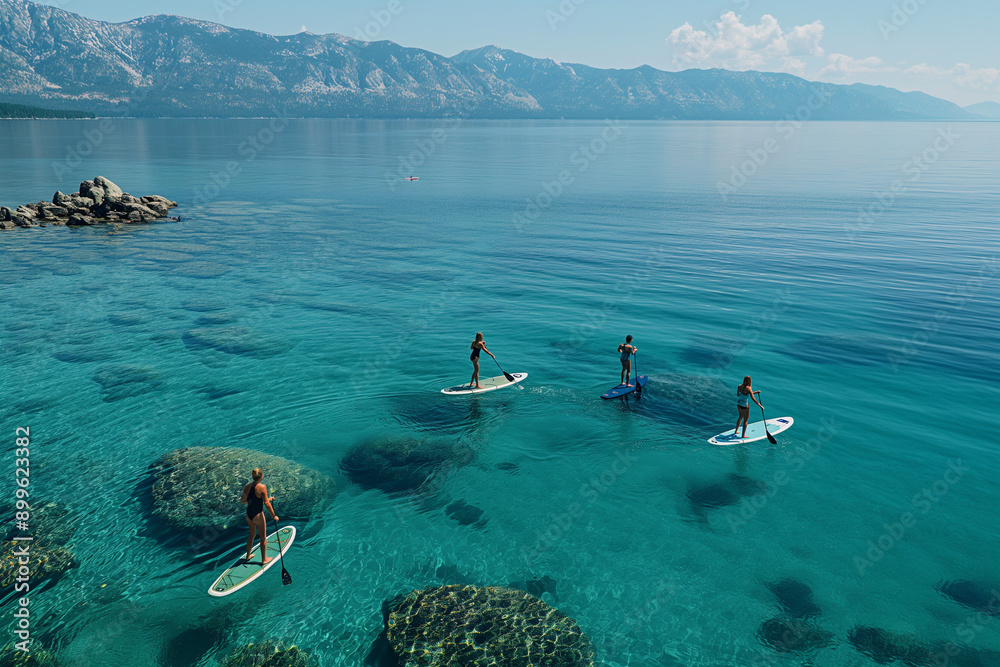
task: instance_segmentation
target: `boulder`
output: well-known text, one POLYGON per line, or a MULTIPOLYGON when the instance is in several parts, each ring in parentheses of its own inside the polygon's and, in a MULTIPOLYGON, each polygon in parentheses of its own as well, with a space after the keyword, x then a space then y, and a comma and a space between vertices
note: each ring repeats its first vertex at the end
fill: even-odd
POLYGON ((65 194, 60 191, 56 191, 52 199, 52 204, 60 206, 70 203, 72 201, 70 196, 65 194))
POLYGON ((67 226, 88 226, 94 224, 94 220, 92 217, 78 214, 72 214, 67 222, 67 226))
POLYGON ((258 466, 264 470, 263 482, 275 496, 274 507, 283 521, 305 520, 320 513, 335 496, 337 491, 334 480, 328 476, 284 458, 246 449, 222 447, 205 447, 195 446, 169 452, 150 466, 152 477, 153 515, 175 529, 186 529, 216 526, 245 526, 245 508, 239 501, 244 487, 250 480, 250 471, 258 466))
POLYGON ((128 223, 141 223, 146 222, 147 216, 143 213, 139 211, 133 211, 128 214, 127 219, 128 223))
POLYGON ((88 210, 95 205, 94 200, 88 197, 77 195, 71 195, 71 201, 72 205, 78 207, 84 207, 88 209, 88 210))
POLYGON ((125 207, 128 213, 138 212, 147 217, 154 218, 158 216, 157 212, 142 203, 126 203, 125 207))
POLYGON ((104 201, 106 194, 103 188, 95 185, 84 195, 94 200, 95 204, 99 204, 104 201))
POLYGON ((82 197, 89 197, 88 193, 95 185, 94 181, 86 180, 80 183, 78 195, 82 197))
POLYGON ((169 208, 173 208, 178 206, 177 202, 172 201, 164 197, 157 195, 150 195, 142 197, 141 201, 148 205, 153 202, 161 203, 165 205, 169 208))
POLYGON ((112 201, 116 201, 120 199, 124 193, 121 188, 109 180, 101 176, 97 176, 94 180, 95 185, 100 186, 103 190, 106 198, 112 201))
POLYGON ((17 208, 16 213, 21 215, 29 219, 34 219, 37 215, 37 210, 31 205, 22 205, 17 208))
POLYGON ((0 220, 0 229, 6 230, 13 229, 18 226, 12 221, 10 220, 0 220))
POLYGON ((557 665, 561 667, 593 667, 595 654, 592 643, 572 618, 525 592, 505 588, 452 585, 413 591, 389 613, 386 623, 386 637, 401 667, 460 665, 464 667, 557 665))
POLYGON ((43 208, 39 208, 36 215, 37 219, 42 220, 50 220, 54 218, 54 217, 47 209, 43 208))
POLYGON ((0 207, 0 221, 11 221, 11 212, 9 208, 5 207, 0 207))
POLYGON ((70 211, 65 207, 53 205, 48 205, 45 210, 52 216, 57 217, 68 217, 70 211))
POLYGON ((11 216, 11 220, 14 225, 18 227, 27 228, 32 226, 32 219, 19 213, 12 213, 11 216))
POLYGON ((390 493, 417 491, 429 478, 445 468, 456 468, 471 463, 475 453, 467 444, 444 439, 420 439, 408 437, 378 437, 364 440, 352 447, 341 462, 340 468, 352 482, 365 489, 377 489, 390 493))
POLYGON ((310 667, 317 664, 308 654, 295 646, 286 647, 278 642, 266 641, 259 644, 249 644, 240 649, 236 650, 220 663, 220 667, 310 667))
MULTIPOLYGON (((31 514, 32 531, 34 540, 31 544, 32 583, 40 583, 43 579, 55 577, 74 566, 74 554, 67 548, 67 543, 78 527, 70 518, 66 509, 58 503, 51 502, 32 507, 31 514)), ((19 566, 17 553, 18 544, 12 538, 20 533, 12 525, 0 549, 0 586, 6 587, 14 583, 19 566)), ((13 509, 5 515, 12 516, 13 509)))
POLYGON ((153 201, 145 204, 147 208, 153 211, 157 217, 166 217, 169 212, 169 207, 165 204, 161 202, 153 201))

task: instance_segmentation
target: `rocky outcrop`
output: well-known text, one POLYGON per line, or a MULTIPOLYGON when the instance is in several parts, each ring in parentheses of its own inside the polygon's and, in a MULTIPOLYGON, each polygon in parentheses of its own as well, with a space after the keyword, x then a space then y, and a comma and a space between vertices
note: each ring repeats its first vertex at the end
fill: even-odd
POLYGON ((335 481, 330 477, 283 458, 246 449, 196 446, 169 452, 150 466, 152 477, 153 514, 173 528, 184 529, 215 526, 244 525, 245 506, 240 504, 239 500, 253 468, 260 467, 266 472, 263 481, 275 498, 275 509, 284 521, 303 520, 320 513, 337 493, 335 481))
POLYGON ((10 229, 49 225, 64 225, 74 227, 88 226, 101 223, 124 224, 146 223, 170 217, 169 212, 177 203, 159 195, 133 196, 125 192, 113 182, 99 175, 93 180, 82 181, 77 193, 67 194, 57 190, 50 202, 40 201, 36 203, 19 206, 13 211, 6 207, 0 207, 0 229, 10 229))
POLYGON ((235 651, 228 657, 220 663, 221 667, 310 667, 317 664, 308 654, 295 646, 286 646, 276 641, 267 641, 257 644, 249 644, 235 651))
POLYGON ((572 618, 525 592, 498 587, 456 586, 413 591, 389 613, 386 624, 386 637, 399 664, 404 667, 460 665, 464 667, 554 665, 565 667, 593 667, 595 653, 591 642, 572 618))

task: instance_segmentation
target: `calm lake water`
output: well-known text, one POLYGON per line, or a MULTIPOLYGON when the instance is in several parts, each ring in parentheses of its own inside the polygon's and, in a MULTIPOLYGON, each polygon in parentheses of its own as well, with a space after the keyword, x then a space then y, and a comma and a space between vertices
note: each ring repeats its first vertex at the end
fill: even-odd
MULTIPOLYGON (((952 665, 1000 665, 1000 621, 967 623, 976 612, 942 594, 946 582, 969 580, 1000 590, 997 420, 999 364, 1000 123, 813 123, 797 128, 766 123, 171 121, 1 122, 0 203, 16 207, 102 174, 135 195, 160 194, 180 202, 181 223, 75 229, 52 227, 0 232, 0 414, 7 439, 6 497, 13 498, 14 428, 31 427, 34 502, 60 502, 81 525, 68 544, 77 566, 31 594, 33 632, 67 665, 213 665, 237 646, 271 637, 297 644, 331 666, 361 665, 382 628, 382 602, 413 589, 452 583, 497 585, 549 576, 556 584, 542 599, 573 617, 594 642, 600 664, 619 666, 875 665, 850 639, 859 627, 880 628, 931 648, 956 643, 952 665), (276 568, 250 588, 220 601, 205 591, 246 541, 239 529, 195 548, 149 516, 147 467, 170 450, 194 445, 243 447, 282 456, 336 478, 342 490, 322 515, 303 525, 286 561, 295 583, 283 588, 276 568), (340 471, 340 461, 355 443, 381 436, 433 438, 470 445, 476 458, 439 476, 431 503, 354 486, 340 471), (770 417, 794 416, 795 426, 777 439, 726 449, 705 442, 735 422, 733 391, 749 373, 770 417), (505 370, 530 373, 521 386, 473 398, 445 398, 438 390, 469 379, 468 345, 479 330, 505 370), (618 382, 617 344, 634 335, 640 372, 651 378, 640 400, 602 402, 598 395, 618 382), (812 650, 775 650, 772 628, 798 614, 818 640, 812 650), (816 610, 783 610, 774 591, 786 579, 809 586, 816 610), (95 381, 122 365, 144 369, 143 390, 95 381), (460 501, 483 512, 475 523, 457 520, 445 509, 460 501)), ((483 357, 484 377, 500 373, 483 357)))

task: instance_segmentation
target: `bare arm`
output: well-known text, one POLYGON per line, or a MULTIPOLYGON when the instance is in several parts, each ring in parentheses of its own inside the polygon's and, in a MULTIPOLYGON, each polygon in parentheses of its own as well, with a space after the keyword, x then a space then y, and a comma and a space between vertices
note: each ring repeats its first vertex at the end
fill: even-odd
POLYGON ((274 500, 274 496, 268 497, 267 494, 267 489, 265 485, 261 484, 263 488, 263 499, 264 503, 271 514, 272 518, 277 522, 278 518, 270 501, 274 500))
POLYGON ((485 344, 483 344, 481 349, 487 354, 495 359, 495 355, 494 355, 486 348, 485 344))
POLYGON ((751 391, 749 395, 752 400, 763 410, 764 408, 755 395, 761 393, 758 391, 751 391))
POLYGON ((249 484, 245 486, 240 502, 243 504, 248 504, 248 495, 251 487, 249 484))

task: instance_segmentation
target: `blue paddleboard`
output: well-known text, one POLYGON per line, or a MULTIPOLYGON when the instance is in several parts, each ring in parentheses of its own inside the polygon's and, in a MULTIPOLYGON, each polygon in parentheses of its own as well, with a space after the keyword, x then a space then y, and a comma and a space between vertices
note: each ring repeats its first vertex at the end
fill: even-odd
POLYGON ((634 392, 636 388, 635 386, 636 382, 641 388, 645 385, 648 379, 646 375, 642 375, 632 381, 632 386, 627 386, 623 384, 617 386, 605 393, 601 395, 601 399, 610 399, 620 397, 634 392))

